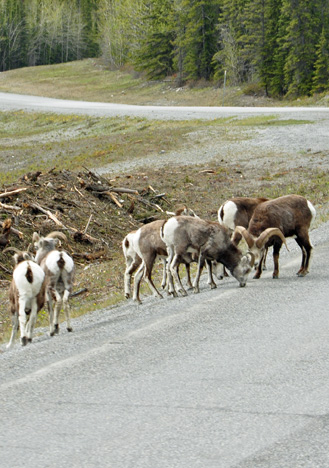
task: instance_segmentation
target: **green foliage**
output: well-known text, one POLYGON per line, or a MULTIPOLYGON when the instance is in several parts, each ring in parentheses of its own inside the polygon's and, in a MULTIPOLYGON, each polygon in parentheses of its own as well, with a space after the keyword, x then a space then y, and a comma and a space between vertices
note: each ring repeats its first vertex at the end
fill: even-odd
POLYGON ((329 81, 328 77, 329 65, 329 42, 328 33, 323 27, 316 53, 317 59, 315 63, 313 81, 312 92, 322 92, 329 89, 329 81))
POLYGON ((222 82, 226 70, 227 84, 238 85, 252 82, 263 88, 266 95, 284 95, 294 97, 325 91, 328 87, 329 63, 329 0, 41 0, 0 0, 0 71, 31 65, 60 63, 101 54, 111 69, 132 63, 137 70, 146 72, 148 79, 162 79, 169 75, 176 75, 178 84, 201 80, 222 82))
POLYGON ((160 79, 173 74, 173 46, 174 34, 173 25, 171 21, 172 9, 171 10, 172 2, 169 0, 152 0, 145 9, 143 17, 143 23, 146 27, 138 49, 134 55, 134 63, 137 69, 146 71, 148 78, 155 79, 160 79))

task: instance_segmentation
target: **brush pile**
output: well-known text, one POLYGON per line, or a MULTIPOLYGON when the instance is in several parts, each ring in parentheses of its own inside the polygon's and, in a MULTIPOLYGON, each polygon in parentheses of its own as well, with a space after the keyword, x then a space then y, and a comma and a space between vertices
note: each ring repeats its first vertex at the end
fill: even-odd
MULTIPOLYGON (((113 252, 121 248, 121 242, 126 233, 156 219, 166 217, 167 211, 172 212, 172 204, 166 197, 166 193, 159 193, 149 185, 141 189, 116 186, 116 179, 110 180, 87 169, 82 172, 74 173, 67 170, 59 171, 52 169, 45 173, 37 172, 25 174, 15 185, 0 188, 0 252, 6 247, 13 246, 22 250, 27 249, 35 230, 42 236, 53 230, 63 231, 69 238, 69 245, 65 246, 76 261, 90 262, 108 260, 113 252)), ((0 253, 0 280, 9 279, 12 271, 11 256, 0 253)))

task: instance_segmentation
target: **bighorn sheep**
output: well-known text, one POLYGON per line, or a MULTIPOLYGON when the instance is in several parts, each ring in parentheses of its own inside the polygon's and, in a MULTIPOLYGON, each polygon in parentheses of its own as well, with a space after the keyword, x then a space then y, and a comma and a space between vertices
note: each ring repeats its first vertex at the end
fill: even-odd
POLYGON ((218 219, 219 223, 224 225, 233 233, 236 226, 242 226, 248 229, 249 222, 252 216, 255 209, 259 204, 269 200, 265 198, 235 197, 224 202, 221 206, 218 211, 218 219))
POLYGON ((19 326, 20 327, 21 345, 23 346, 32 341, 33 332, 38 312, 44 307, 45 299, 45 274, 41 267, 36 263, 32 259, 28 252, 21 252, 14 248, 8 248, 3 251, 15 250, 14 259, 15 265, 12 280, 9 291, 10 308, 12 321, 12 333, 7 348, 9 349, 13 346, 15 337, 19 326))
POLYGON ((273 245, 273 257, 274 265, 273 278, 279 278, 279 254, 282 243, 286 243, 285 237, 294 237, 302 252, 302 259, 301 266, 296 275, 303 277, 308 273, 308 271, 312 248, 309 238, 309 230, 312 220, 316 215, 316 211, 312 203, 302 196, 293 194, 280 197, 260 204, 255 210, 247 229, 240 227, 238 229, 245 239, 249 248, 254 254, 258 263, 258 267, 254 278, 260 278, 262 271, 262 264, 266 247, 273 245))
POLYGON ((167 247, 168 254, 167 265, 167 270, 169 281, 169 291, 171 294, 174 290, 173 277, 177 283, 178 290, 182 295, 186 295, 186 292, 182 285, 177 273, 177 269, 179 265, 184 259, 186 255, 193 254, 197 256, 198 260, 198 264, 196 276, 193 283, 194 292, 199 292, 199 281, 202 269, 207 262, 211 274, 211 261, 222 263, 231 273, 235 277, 242 287, 246 284, 247 278, 252 268, 254 261, 253 254, 249 253, 242 255, 241 251, 232 243, 228 229, 216 222, 207 221, 200 219, 183 216, 169 218, 161 228, 160 234, 167 247))
MULTIPOLYGON (((232 235, 235 230, 236 226, 240 226, 248 228, 249 222, 251 218, 256 207, 261 203, 269 200, 266 198, 239 197, 235 197, 227 200, 221 205, 218 211, 218 219, 219 223, 227 227, 232 235)), ((241 239, 237 233, 235 240, 237 242, 241 239)), ((266 252, 265 254, 263 263, 263 267, 265 270, 265 264, 266 252)), ((224 268, 221 276, 225 275, 224 268)))
MULTIPOLYGON (((163 277, 161 285, 164 289, 166 285, 166 263, 167 253, 166 246, 160 237, 160 228, 165 220, 157 220, 143 226, 137 230, 131 232, 125 236, 122 243, 122 247, 126 262, 126 268, 124 276, 124 285, 125 297, 128 298, 131 296, 131 281, 132 275, 136 272, 134 280, 133 295, 133 300, 141 302, 139 294, 141 280, 144 277, 154 295, 161 297, 162 296, 154 284, 151 276, 154 264, 157 258, 161 259, 163 266, 163 277)), ((184 215, 197 217, 194 211, 184 206, 176 211, 176 216, 184 215)), ((186 262, 187 282, 188 288, 192 288, 190 277, 190 273, 189 262, 186 262)))
POLYGON ((50 233, 45 237, 40 237, 38 233, 34 232, 32 238, 36 251, 35 261, 41 266, 45 273, 46 295, 49 310, 50 336, 59 333, 59 314, 63 303, 66 322, 67 331, 72 332, 72 327, 70 321, 70 317, 69 296, 72 290, 75 268, 73 259, 64 251, 57 250, 57 246, 61 243, 59 239, 66 241, 67 237, 61 232, 54 231, 50 233), (53 300, 55 300, 55 311, 53 308, 53 300))

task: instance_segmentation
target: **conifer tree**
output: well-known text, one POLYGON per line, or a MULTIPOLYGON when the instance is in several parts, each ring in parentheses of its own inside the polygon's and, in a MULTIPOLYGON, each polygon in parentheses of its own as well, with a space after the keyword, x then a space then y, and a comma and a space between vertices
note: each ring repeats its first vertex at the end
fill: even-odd
POLYGON ((287 49, 287 54, 284 66, 284 78, 287 95, 296 96, 309 94, 312 88, 312 78, 313 74, 314 58, 316 54, 315 46, 317 41, 318 35, 317 25, 319 20, 316 7, 317 0, 283 0, 282 9, 288 19, 285 37, 283 39, 282 46, 287 49))
POLYGON ((220 9, 220 0, 180 0, 179 3, 181 11, 181 20, 183 19, 186 23, 181 25, 181 31, 184 31, 184 36, 180 38, 180 46, 183 51, 183 66, 184 74, 187 79, 196 80, 202 78, 207 80, 211 78, 214 72, 214 68, 212 59, 218 49, 216 31, 220 9))
POLYGON ((135 53, 134 62, 138 70, 146 70, 148 78, 160 79, 173 73, 173 52, 174 30, 173 26, 171 22, 172 16, 172 0, 151 0, 145 7, 143 18, 143 22, 145 29, 139 47, 135 53))
POLYGON ((319 42, 317 46, 316 55, 317 59, 315 63, 314 70, 313 81, 312 92, 321 92, 329 89, 329 44, 328 31, 323 27, 319 42))

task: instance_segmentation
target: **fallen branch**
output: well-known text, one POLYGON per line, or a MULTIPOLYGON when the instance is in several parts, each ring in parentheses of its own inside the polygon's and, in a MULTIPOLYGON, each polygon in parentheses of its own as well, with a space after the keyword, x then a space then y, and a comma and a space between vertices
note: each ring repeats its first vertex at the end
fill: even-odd
POLYGON ((114 194, 109 191, 110 192, 106 192, 104 193, 110 196, 110 197, 116 205, 120 208, 122 208, 122 205, 114 194))
POLYGON ((83 288, 75 292, 70 294, 70 297, 75 297, 83 293, 88 291, 88 289, 87 288, 83 288))
POLYGON ((85 235, 87 231, 92 218, 92 214, 91 214, 88 221, 86 226, 83 232, 84 236, 85 235))
POLYGON ((0 264, 0 268, 4 271, 9 274, 12 274, 12 271, 8 270, 1 262, 0 264))
POLYGON ((63 228, 67 229, 64 224, 60 221, 59 221, 57 217, 50 212, 50 211, 43 208, 40 205, 36 204, 31 204, 30 206, 33 208, 38 210, 45 214, 59 226, 63 228))
POLYGON ((117 193, 125 193, 138 195, 139 193, 138 191, 133 189, 124 188, 118 187, 120 188, 111 188, 111 191, 117 193))
POLYGON ((0 203, 0 208, 1 208, 11 211, 21 211, 22 209, 21 207, 13 205, 8 205, 1 202, 0 203))
POLYGON ((20 188, 13 190, 13 191, 1 193, 0 196, 0 198, 5 198, 9 196, 15 195, 23 191, 25 191, 28 189, 26 188, 20 188))

